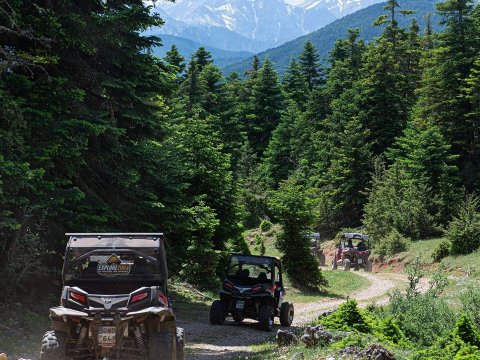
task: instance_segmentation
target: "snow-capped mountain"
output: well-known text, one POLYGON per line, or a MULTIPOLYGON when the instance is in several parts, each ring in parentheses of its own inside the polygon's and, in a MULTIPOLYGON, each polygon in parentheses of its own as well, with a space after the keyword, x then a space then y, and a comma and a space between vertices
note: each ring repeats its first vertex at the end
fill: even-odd
POLYGON ((173 3, 165 1, 155 3, 156 9, 165 20, 166 24, 157 32, 183 37, 204 44, 227 50, 239 50, 256 52, 280 45, 288 41, 312 32, 328 24, 337 18, 383 0, 177 0, 173 3))
MULTIPOLYGON (((306 8, 287 4, 284 0, 178 0, 174 3, 159 3, 157 8, 164 12, 171 18, 178 22, 185 24, 189 27, 200 28, 204 27, 213 28, 223 28, 249 39, 264 43, 266 48, 278 45, 302 35, 309 33, 335 20, 335 16, 324 6, 317 6, 313 8, 306 8)), ((163 30, 168 33, 181 36, 185 36, 171 28, 167 19, 163 30)))
POLYGON ((361 9, 377 3, 384 2, 384 0, 285 0, 286 3, 293 6, 301 7, 307 9, 311 9, 316 7, 320 7, 327 8, 331 12, 338 18, 342 17, 348 14, 352 13, 361 9))

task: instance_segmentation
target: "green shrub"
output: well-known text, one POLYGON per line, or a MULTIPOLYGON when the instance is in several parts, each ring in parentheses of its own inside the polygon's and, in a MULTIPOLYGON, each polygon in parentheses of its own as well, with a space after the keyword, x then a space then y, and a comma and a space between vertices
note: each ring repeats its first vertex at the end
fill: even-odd
POLYGON ((473 323, 470 318, 470 317, 465 314, 460 317, 460 318, 457 322, 454 329, 452 333, 454 337, 458 337, 460 339, 465 343, 469 345, 480 347, 480 333, 477 327, 473 323))
POLYGON ((356 300, 349 300, 340 305, 338 310, 333 313, 326 318, 321 320, 320 322, 325 328, 329 329, 333 329, 345 331, 350 331, 355 330, 364 333, 371 333, 372 331, 371 325, 368 323, 367 319, 362 310, 359 309, 356 300))
POLYGON ((480 214, 477 210, 480 204, 480 199, 474 195, 468 195, 461 207, 457 215, 450 223, 447 230, 447 237, 451 244, 451 250, 452 254, 465 254, 470 253, 477 249, 480 245, 480 214))
POLYGON ((331 347, 332 350, 338 350, 343 349, 349 347, 358 347, 362 349, 366 347, 368 344, 368 338, 363 334, 356 332, 354 333, 348 333, 347 335, 337 342, 333 343, 331 347))
POLYGON ((458 320, 453 331, 446 336, 439 339, 428 349, 417 352, 413 358, 413 360, 441 360, 445 359, 464 360, 478 360, 480 357, 480 351, 477 349, 480 344, 480 336, 479 331, 472 322, 468 316, 462 315, 458 320))
POLYGON ((468 314, 477 327, 480 328, 480 286, 470 286, 461 294, 460 298, 462 306, 462 310, 467 314, 468 314))
POLYGON ((392 256, 405 251, 408 249, 409 243, 410 241, 399 233, 397 229, 392 229, 388 235, 384 238, 377 242, 376 249, 380 256, 392 256))
POLYGON ((432 256, 434 262, 439 262, 444 258, 450 255, 451 249, 451 242, 447 240, 443 240, 433 251, 432 256))
POLYGON ((390 306, 391 314, 394 318, 408 339, 413 343, 420 346, 430 346, 435 343, 439 337, 443 337, 448 335, 455 324, 455 315, 453 311, 443 298, 434 295, 438 292, 433 291, 425 294, 417 294, 414 296, 405 294, 395 291, 391 297, 390 306))
POLYGON ((272 229, 273 225, 269 220, 265 219, 260 223, 260 230, 264 233, 270 231, 272 229))
POLYGON ((388 316, 380 321, 375 330, 376 335, 381 339, 385 340, 397 345, 401 344, 406 342, 406 336, 400 328, 398 324, 392 316, 388 316))
POLYGON ((256 236, 255 234, 255 250, 258 251, 259 255, 264 256, 266 251, 265 244, 265 240, 262 236, 257 234, 256 236))
POLYGON ((457 352, 457 353, 453 359, 456 360, 476 360, 480 359, 480 352, 476 346, 467 346, 462 348, 457 352))

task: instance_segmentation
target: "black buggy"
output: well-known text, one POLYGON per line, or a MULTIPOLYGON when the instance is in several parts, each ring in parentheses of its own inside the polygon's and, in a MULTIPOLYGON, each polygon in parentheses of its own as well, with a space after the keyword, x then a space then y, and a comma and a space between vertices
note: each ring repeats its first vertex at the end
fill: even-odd
POLYGON ((40 360, 81 359, 141 359, 184 360, 184 347, 183 330, 176 327, 175 316, 168 296, 167 281, 166 248, 164 236, 160 233, 150 234, 133 233, 129 234, 107 234, 67 234, 69 238, 66 250, 62 277, 63 289, 61 296, 61 305, 50 309, 50 315, 53 330, 46 333, 42 342, 40 360))
POLYGON ((264 331, 272 331, 275 317, 279 317, 281 325, 287 327, 291 325, 294 315, 294 309, 293 304, 284 301, 285 292, 282 279, 282 266, 280 260, 273 257, 232 254, 228 263, 227 272, 220 295, 220 300, 214 300, 210 310, 210 324, 219 325, 224 324, 227 315, 231 315, 236 323, 240 323, 246 318, 257 320, 260 329, 264 331))

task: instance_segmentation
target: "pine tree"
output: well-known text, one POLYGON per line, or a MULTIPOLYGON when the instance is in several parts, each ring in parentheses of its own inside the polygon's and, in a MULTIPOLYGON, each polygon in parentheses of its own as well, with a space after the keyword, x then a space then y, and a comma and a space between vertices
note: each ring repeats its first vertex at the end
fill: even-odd
POLYGON ((426 126, 412 122, 410 122, 403 135, 397 141, 396 148, 389 153, 389 157, 393 160, 397 161, 405 172, 407 177, 413 182, 420 178, 427 185, 430 198, 435 200, 431 203, 433 207, 429 209, 430 214, 435 217, 436 222, 444 225, 450 220, 452 212, 456 204, 458 183, 457 182, 458 170, 455 164, 457 158, 450 153, 451 147, 445 140, 440 130, 437 126, 431 125, 426 126))
POLYGON ((241 211, 242 219, 242 223, 247 227, 252 228, 258 226, 267 213, 267 199, 266 195, 267 187, 265 183, 262 169, 257 156, 247 140, 242 146, 236 172, 238 179, 237 183, 238 189, 238 200, 241 211))
POLYGON ((280 87, 278 81, 278 76, 270 60, 267 58, 258 73, 258 77, 254 80, 253 85, 252 97, 253 103, 253 112, 247 115, 247 130, 250 143, 254 150, 261 155, 267 146, 273 131, 278 124, 280 119, 282 106, 282 96, 280 87))
POLYGON ((185 59, 179 52, 177 46, 173 43, 170 50, 166 52, 165 61, 169 64, 175 68, 176 73, 180 75, 184 72, 186 67, 185 62, 184 64, 185 59))
POLYGON ((194 107, 200 103, 201 92, 199 82, 199 76, 200 72, 196 61, 192 58, 188 65, 185 79, 180 87, 179 92, 183 99, 182 103, 184 104, 185 110, 189 112, 190 115, 193 114, 194 107))
POLYGON ((300 65, 296 63, 295 59, 293 57, 290 63, 286 70, 282 80, 282 87, 286 98, 290 99, 295 102, 297 107, 302 110, 304 110, 308 99, 308 84, 302 72, 300 65))
POLYGON ((269 188, 276 189, 280 181, 288 179, 289 175, 299 166, 299 160, 294 157, 292 146, 292 141, 297 135, 296 123, 301 115, 295 103, 290 100, 286 102, 287 106, 287 110, 283 113, 279 124, 273 132, 272 137, 265 152, 265 159, 266 171, 269 182, 269 188))
POLYGON ((417 91, 419 100, 415 108, 415 118, 427 124, 434 124, 438 125, 448 143, 452 144, 452 153, 459 156, 457 162, 461 176, 461 182, 466 185, 468 189, 474 189, 478 179, 478 173, 472 169, 477 165, 470 155, 476 146, 471 134, 472 130, 468 118, 473 108, 469 98, 464 92, 465 80, 469 76, 474 64, 476 51, 478 51, 480 44, 475 40, 478 29, 476 29, 472 7, 473 2, 469 0, 449 0, 437 4, 438 13, 444 18, 442 24, 446 26, 445 30, 438 36, 438 44, 425 59, 424 64, 425 70, 422 77, 420 86, 417 91))
POLYGON ((319 58, 318 52, 315 46, 309 41, 307 41, 304 46, 303 50, 299 57, 299 63, 303 74, 307 81, 309 89, 311 90, 315 87, 321 84, 323 80, 321 71, 320 67, 319 58))
POLYGON ((480 57, 478 57, 471 70, 470 75, 466 78, 465 83, 464 92, 467 100, 471 105, 471 111, 465 115, 465 121, 467 129, 465 133, 467 137, 466 141, 465 172, 468 175, 465 179, 465 185, 470 189, 478 189, 480 185, 480 177, 476 169, 480 169, 480 57))
POLYGON ((319 269, 317 260, 313 256, 309 248, 309 242, 307 234, 313 221, 312 201, 303 184, 304 180, 302 174, 298 173, 282 183, 277 191, 271 193, 269 203, 269 207, 277 220, 282 224, 282 232, 277 241, 277 246, 283 254, 282 261, 289 278, 298 286, 313 290, 327 283, 319 269))
MULTIPOLYGON (((333 207, 331 210, 330 219, 337 228, 346 227, 357 227, 362 216, 363 208, 366 202, 366 195, 364 189, 368 188, 370 180, 370 175, 373 169, 373 159, 370 145, 367 140, 369 133, 356 118, 352 118, 345 126, 344 130, 339 136, 339 143, 332 157, 330 165, 326 173, 322 178, 323 185, 320 189, 328 199, 328 201, 333 207)), ((323 224, 324 227, 331 227, 333 224, 323 224)))
POLYGON ((192 58, 195 62, 198 68, 198 72, 202 72, 203 68, 207 65, 213 63, 213 59, 210 52, 205 49, 204 47, 200 47, 193 55, 192 58))

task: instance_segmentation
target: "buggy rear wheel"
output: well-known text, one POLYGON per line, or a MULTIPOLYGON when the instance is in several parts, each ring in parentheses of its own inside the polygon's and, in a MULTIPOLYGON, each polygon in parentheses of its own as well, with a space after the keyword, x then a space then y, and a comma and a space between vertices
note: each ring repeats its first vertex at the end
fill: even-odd
POLYGON ((337 268, 338 266, 336 261, 334 257, 332 260, 332 270, 337 270, 337 268))
POLYGON ((292 323, 294 318, 294 305, 288 302, 285 302, 281 304, 280 315, 280 322, 282 326, 287 327, 291 326, 292 323))
POLYGON ((149 360, 176 360, 176 337, 172 332, 168 331, 162 331, 160 332, 155 332, 150 335, 150 339, 148 347, 149 349, 149 360))
POLYGON ((210 323, 213 325, 223 325, 225 321, 226 315, 226 307, 224 302, 220 300, 214 300, 214 301, 211 306, 210 313, 210 323))
POLYGON ((268 305, 265 305, 260 308, 258 320, 259 320, 259 326, 260 330, 269 332, 273 330, 274 318, 274 310, 272 306, 268 305))
POLYGON ((369 260, 368 259, 365 267, 365 269, 364 267, 365 272, 372 272, 373 266, 373 262, 369 260))
POLYGON ((319 265, 321 266, 325 266, 326 264, 326 258, 324 254, 322 253, 317 256, 318 257, 319 265))
POLYGON ((66 333, 55 331, 49 331, 44 334, 42 342, 40 354, 40 360, 62 360, 67 359, 66 355, 67 341, 68 336, 66 333))

